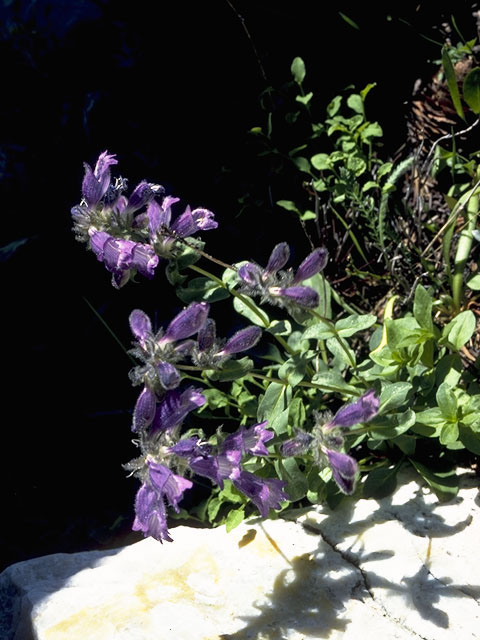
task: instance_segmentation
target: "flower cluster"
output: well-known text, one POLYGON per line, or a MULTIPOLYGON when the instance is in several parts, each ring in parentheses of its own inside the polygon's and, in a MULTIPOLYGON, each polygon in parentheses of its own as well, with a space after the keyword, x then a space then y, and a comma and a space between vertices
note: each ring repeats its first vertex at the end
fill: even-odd
POLYGON ((149 429, 143 424, 141 428, 139 443, 143 454, 124 467, 135 473, 142 483, 136 497, 135 506, 136 515, 133 528, 160 541, 169 540, 165 501, 178 512, 178 505, 185 491, 193 486, 192 480, 185 478, 186 474, 205 476, 222 488, 227 478, 257 506, 262 516, 267 517, 270 508, 279 509, 282 501, 289 500, 283 489, 286 483, 274 478, 261 478, 243 469, 241 464, 244 454, 259 456, 269 455, 265 445, 275 435, 266 429, 266 421, 248 428, 242 428, 236 433, 228 435, 220 446, 215 447, 194 437, 180 439, 179 434, 184 420, 189 413, 206 402, 201 390, 190 387, 181 393, 177 390, 167 392, 159 405, 149 429))
POLYGON ((358 466, 354 458, 341 451, 344 445, 343 430, 359 423, 367 422, 377 414, 379 407, 379 399, 374 390, 369 390, 355 402, 340 409, 333 418, 327 419, 319 413, 315 413, 315 425, 311 434, 299 429, 294 438, 284 443, 282 447, 282 453, 286 456, 300 456, 310 451, 313 455, 316 464, 320 467, 330 466, 333 478, 343 493, 350 495, 354 492, 356 479, 358 474, 358 466))
POLYGON ((85 162, 85 173, 82 185, 82 199, 79 205, 74 206, 71 211, 77 240, 85 242, 112 275, 112 284, 117 288, 124 286, 137 272, 148 278, 152 278, 160 259, 172 257, 177 242, 202 230, 216 229, 218 225, 212 212, 203 208, 191 210, 189 206, 172 222, 172 206, 180 199, 165 195, 165 189, 160 185, 143 181, 138 184, 128 198, 124 194, 128 185, 126 179, 118 178, 112 183, 110 167, 117 164, 115 156, 106 151, 99 155, 94 170, 85 162))
POLYGON ((253 296, 260 296, 262 302, 268 301, 269 303, 284 307, 290 310, 297 307, 306 308, 315 308, 319 303, 318 293, 311 287, 301 285, 301 283, 323 270, 327 262, 328 256, 327 250, 323 248, 317 248, 308 255, 295 272, 291 269, 283 270, 290 257, 290 251, 287 243, 283 242, 274 247, 265 269, 253 262, 248 262, 240 267, 238 271, 240 282, 240 291, 253 296))
POLYGON ((210 308, 208 304, 194 302, 179 313, 170 323, 165 331, 161 329, 154 334, 149 317, 141 310, 134 310, 129 317, 131 331, 136 339, 134 348, 130 353, 142 361, 142 365, 134 368, 129 374, 133 385, 144 385, 134 409, 132 430, 137 431, 149 427, 155 419, 157 399, 162 398, 165 392, 176 388, 180 383, 180 372, 175 365, 191 357, 195 363, 200 362, 204 368, 218 368, 235 354, 252 348, 261 337, 261 329, 255 325, 236 332, 223 346, 215 339, 214 321, 208 318, 210 308), (197 333, 197 340, 190 339, 197 333))

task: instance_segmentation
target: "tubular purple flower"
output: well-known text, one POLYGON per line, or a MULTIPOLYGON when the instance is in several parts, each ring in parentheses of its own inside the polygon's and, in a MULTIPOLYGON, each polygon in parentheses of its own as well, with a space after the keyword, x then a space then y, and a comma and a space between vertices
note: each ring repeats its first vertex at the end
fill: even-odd
POLYGON ((182 499, 184 491, 192 487, 193 483, 189 480, 180 476, 176 475, 169 469, 163 465, 148 460, 147 464, 149 468, 149 477, 153 487, 160 495, 164 495, 167 499, 168 503, 174 508, 177 513, 179 512, 178 502, 182 499))
POLYGON ((146 342, 149 339, 153 338, 151 320, 143 310, 136 309, 131 312, 129 319, 130 328, 135 337, 143 348, 145 348, 146 342))
POLYGON ((206 351, 212 348, 215 343, 216 335, 216 325, 214 319, 207 318, 202 328, 198 332, 197 338, 198 344, 200 351, 206 351))
POLYGON ((97 257, 98 260, 103 262, 104 250, 105 243, 109 240, 112 236, 106 232, 94 230, 95 231, 90 232, 90 247, 97 257))
POLYGON ((206 400, 200 389, 190 387, 181 393, 175 390, 167 392, 158 407, 152 425, 152 432, 161 430, 164 431, 170 430, 177 426, 181 425, 189 412, 205 404, 206 400))
POLYGON ((270 256, 266 267, 264 271, 263 278, 266 279, 270 275, 275 273, 279 270, 283 268, 288 261, 290 254, 290 250, 288 245, 285 241, 276 245, 273 250, 270 256))
POLYGON ((180 312, 170 323, 164 335, 159 341, 160 346, 168 343, 186 338, 198 332, 204 324, 207 318, 209 311, 209 305, 206 303, 199 303, 193 302, 187 308, 180 312))
POLYGON ((89 164, 84 163, 85 173, 82 184, 82 195, 89 207, 93 207, 97 205, 105 194, 110 184, 110 180, 111 176, 109 167, 118 163, 114 155, 108 154, 108 151, 104 151, 98 158, 94 171, 93 172, 89 164))
POLYGON ((267 518, 270 508, 277 509, 281 509, 281 502, 289 499, 287 495, 284 491, 285 483, 279 479, 269 478, 261 478, 249 472, 241 470, 238 466, 230 476, 230 478, 236 488, 243 492, 257 507, 262 517, 267 518))
POLYGON ((131 530, 138 531, 142 531, 145 537, 150 536, 161 542, 164 540, 171 542, 172 538, 169 536, 166 517, 166 510, 164 501, 162 496, 146 483, 144 482, 137 493, 135 501, 135 519, 131 530))
POLYGON ((256 345, 260 339, 262 334, 261 328, 256 326, 250 326, 237 332, 229 339, 221 350, 215 355, 222 356, 235 354, 249 349, 256 345))
POLYGON ((238 276, 247 284, 251 286, 255 286, 261 280, 262 274, 262 269, 257 265, 253 263, 246 263, 239 268, 238 272, 238 276))
POLYGON ((155 270, 159 262, 159 258, 155 253, 154 249, 150 245, 141 243, 136 243, 133 249, 132 256, 132 262, 131 266, 137 270, 142 275, 150 279, 153 278, 155 270))
POLYGON ((328 251, 324 248, 317 248, 307 256, 298 268, 291 284, 294 285, 304 281, 323 270, 327 263, 328 257, 328 251))
POLYGON ((315 308, 319 303, 319 297, 317 292, 312 288, 304 286, 295 286, 286 288, 278 287, 270 287, 269 292, 272 296, 276 296, 286 298, 299 306, 307 308, 315 308))
POLYGON ((325 425, 326 430, 336 427, 342 427, 347 428, 359 423, 363 423, 368 421, 378 413, 380 401, 374 390, 370 389, 355 402, 340 409, 336 414, 332 420, 325 425))
POLYGON ((143 431, 151 425, 155 415, 156 409, 156 395, 146 385, 138 397, 133 414, 132 431, 137 432, 143 431))
POLYGON ((161 185, 152 184, 142 180, 136 187, 130 196, 127 203, 127 208, 132 212, 140 209, 151 202, 155 196, 159 196, 163 194, 165 190, 161 185))
POLYGON ((218 222, 215 221, 213 212, 207 209, 203 208, 197 208, 190 212, 196 224, 198 230, 210 230, 218 228, 218 222))
POLYGON ((242 427, 235 433, 228 435, 222 445, 221 450, 223 454, 229 451, 236 450, 240 451, 242 455, 249 453, 257 456, 268 455, 268 451, 264 444, 274 437, 274 433, 266 429, 267 421, 254 425, 248 429, 242 427))
POLYGON ((333 477, 342 492, 350 496, 354 491, 356 478, 358 470, 358 466, 356 460, 350 456, 346 454, 328 449, 324 448, 324 452, 328 459, 332 471, 333 477))
POLYGON ((312 435, 305 432, 299 429, 296 434, 293 438, 283 443, 282 448, 282 455, 286 457, 293 457, 297 456, 302 455, 307 452, 311 445, 314 439, 312 435))
POLYGON ((163 361, 157 362, 157 371, 158 377, 162 386, 166 390, 170 390, 175 388, 179 385, 180 381, 180 375, 178 371, 173 364, 163 361))

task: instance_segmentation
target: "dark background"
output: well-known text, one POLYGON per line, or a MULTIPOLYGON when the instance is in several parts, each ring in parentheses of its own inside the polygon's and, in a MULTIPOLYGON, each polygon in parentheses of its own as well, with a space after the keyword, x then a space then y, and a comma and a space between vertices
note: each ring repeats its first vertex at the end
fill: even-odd
MULTIPOLYGON (((128 384, 129 360, 91 311, 84 298, 94 306, 126 346, 130 343, 127 317, 134 306, 156 314, 164 325, 181 306, 160 271, 152 282, 129 283, 121 292, 111 288, 109 273, 73 238, 69 210, 79 200, 84 160, 92 164, 105 148, 119 157, 118 173, 129 178, 131 188, 142 179, 161 183, 185 204, 208 207, 215 212, 220 228, 203 235, 209 252, 230 262, 250 257, 264 262, 274 244, 285 239, 299 242, 298 252, 304 255, 309 247, 286 212, 271 208, 262 215, 253 210, 239 214, 239 198, 252 186, 267 199, 268 175, 261 171, 247 131, 266 122, 257 97, 266 87, 259 59, 270 85, 279 86, 290 79, 291 59, 301 55, 307 66, 306 86, 327 102, 351 83, 360 89, 370 82, 378 82, 369 99, 369 119, 381 121, 386 149, 392 156, 405 139, 405 115, 415 79, 432 75, 430 60, 439 57, 439 48, 424 36, 438 40, 438 26, 453 13, 458 25, 469 39, 475 34, 471 2, 331 3, 309 0, 285 2, 275 0, 188 2, 47 1, 0 2, 1 101, 0 184, 2 227, 3 340, 2 501, 4 520, 0 535, 1 565, 52 552, 80 550, 122 544, 138 537, 129 535, 137 480, 128 479, 121 465, 135 455, 130 432, 130 412, 138 392, 128 384), (339 15, 341 11, 357 23, 357 30, 339 15)), ((289 197, 289 192, 273 193, 273 201, 289 197)))

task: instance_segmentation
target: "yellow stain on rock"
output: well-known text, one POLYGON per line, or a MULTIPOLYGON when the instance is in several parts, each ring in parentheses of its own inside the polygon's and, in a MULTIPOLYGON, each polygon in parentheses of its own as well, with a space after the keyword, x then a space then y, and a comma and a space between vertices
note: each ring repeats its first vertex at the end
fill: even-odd
MULTIPOLYGON (((198 590, 189 585, 188 580, 193 574, 204 576, 212 583, 218 583, 219 573, 218 567, 207 547, 196 550, 181 566, 139 576, 130 593, 114 594, 111 599, 96 606, 88 606, 74 613, 46 630, 45 635, 46 640, 101 640, 114 637, 113 633, 130 627, 148 630, 150 625, 149 614, 154 607, 166 602, 173 603, 177 602, 198 604, 198 590)), ((125 576, 126 584, 129 576, 125 576)))

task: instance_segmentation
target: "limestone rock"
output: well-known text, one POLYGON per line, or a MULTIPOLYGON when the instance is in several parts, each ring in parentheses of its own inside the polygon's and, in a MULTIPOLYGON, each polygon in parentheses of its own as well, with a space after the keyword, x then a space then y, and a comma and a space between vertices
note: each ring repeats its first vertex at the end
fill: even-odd
POLYGON ((111 551, 52 555, 12 565, 0 575, 0 596, 2 603, 0 637, 9 640, 304 640, 311 638, 358 640, 376 638, 406 640, 480 639, 480 563, 477 544, 480 537, 480 514, 477 479, 466 476, 462 479, 463 486, 454 502, 441 504, 409 474, 403 475, 400 487, 392 497, 379 500, 346 500, 338 510, 313 509, 295 520, 250 520, 227 534, 223 527, 211 530, 180 526, 170 530, 175 542, 161 544, 151 539, 111 551))

